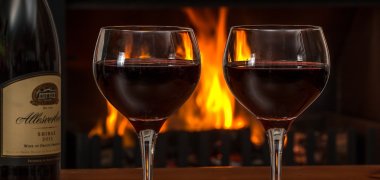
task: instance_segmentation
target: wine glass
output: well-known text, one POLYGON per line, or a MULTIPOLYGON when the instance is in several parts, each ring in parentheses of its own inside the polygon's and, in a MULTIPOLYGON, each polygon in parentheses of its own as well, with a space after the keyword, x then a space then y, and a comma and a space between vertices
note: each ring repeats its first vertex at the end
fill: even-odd
POLYGON ((158 133, 165 120, 183 104, 192 93, 196 86, 200 76, 200 54, 193 30, 189 28, 166 26, 112 26, 101 28, 95 49, 93 63, 93 74, 99 89, 107 100, 125 116, 129 120, 139 136, 142 155, 143 180, 152 180, 154 146, 158 133))
POLYGON ((328 50, 324 35, 321 27, 306 25, 252 25, 250 26, 236 26, 231 28, 225 50, 223 65, 225 79, 230 89, 238 101, 246 108, 255 115, 265 128, 270 146, 271 166, 271 180, 281 180, 281 161, 284 138, 287 131, 295 119, 320 95, 328 80, 330 63, 328 50))

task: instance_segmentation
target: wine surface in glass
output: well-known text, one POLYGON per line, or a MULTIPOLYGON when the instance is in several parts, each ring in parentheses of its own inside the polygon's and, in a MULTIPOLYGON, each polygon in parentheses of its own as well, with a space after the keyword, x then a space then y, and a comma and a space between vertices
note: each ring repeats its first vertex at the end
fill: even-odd
POLYGON ((275 127, 287 129, 292 120, 304 111, 319 95, 323 89, 328 79, 328 68, 325 64, 314 62, 280 61, 263 61, 252 65, 246 61, 238 61, 224 65, 225 78, 229 87, 239 102, 255 115, 262 123, 266 129, 275 127))
POLYGON ((97 83, 102 92, 109 102, 128 118, 136 130, 138 132, 144 129, 152 129, 158 132, 167 117, 179 108, 187 99, 192 93, 195 88, 200 76, 200 64, 194 63, 193 61, 181 60, 144 59, 143 59, 127 60, 121 63, 115 60, 101 61, 95 64, 96 73, 95 74, 97 83))

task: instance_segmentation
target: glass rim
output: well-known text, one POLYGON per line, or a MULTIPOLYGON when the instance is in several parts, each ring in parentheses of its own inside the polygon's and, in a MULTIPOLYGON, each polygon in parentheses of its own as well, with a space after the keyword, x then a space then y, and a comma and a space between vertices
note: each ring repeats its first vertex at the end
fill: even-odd
POLYGON ((151 25, 123 25, 119 26, 107 26, 101 27, 101 30, 119 31, 136 32, 193 32, 193 29, 188 27, 174 26, 169 26, 151 25))
POLYGON ((318 30, 316 31, 322 30, 322 28, 321 26, 311 25, 294 25, 276 24, 265 24, 261 25, 243 25, 233 26, 232 25, 231 30, 245 30, 270 31, 299 31, 318 30))

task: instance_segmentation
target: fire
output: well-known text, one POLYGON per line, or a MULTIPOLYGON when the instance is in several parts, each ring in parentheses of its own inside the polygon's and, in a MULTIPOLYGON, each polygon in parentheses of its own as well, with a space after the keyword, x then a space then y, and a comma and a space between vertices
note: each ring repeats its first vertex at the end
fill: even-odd
MULTIPOLYGON (((183 8, 193 26, 196 32, 198 43, 201 51, 202 65, 202 72, 200 81, 196 90, 193 95, 170 121, 164 126, 164 131, 173 129, 191 131, 202 131, 216 129, 240 129, 250 127, 252 131, 251 140, 255 145, 261 145, 264 141, 264 135, 262 126, 256 121, 250 119, 252 116, 246 113, 235 112, 236 108, 236 102, 233 96, 230 92, 225 82, 222 67, 222 62, 225 45, 227 37, 227 28, 226 26, 228 11, 227 7, 221 7, 216 14, 210 9, 205 9, 183 8), (175 123, 180 120, 182 123, 175 123)), ((237 59, 244 60, 252 60, 254 57, 249 49, 248 42, 245 41, 235 44, 237 52, 237 59)), ((237 34, 238 38, 245 39, 246 34, 242 31, 237 34)))
POLYGON ((183 46, 178 46, 176 50, 176 56, 182 59, 188 60, 192 60, 193 58, 193 49, 192 42, 188 33, 186 32, 182 33, 180 33, 181 38, 183 41, 183 46))
POLYGON ((149 51, 147 47, 148 46, 142 46, 142 48, 138 58, 142 59, 146 59, 151 57, 149 53, 149 51))
MULTIPOLYGON (((161 130, 161 132, 172 130, 199 131, 204 131, 216 129, 226 129, 233 130, 245 128, 251 128, 251 141, 256 145, 261 145, 264 141, 264 131, 262 127, 256 120, 252 120, 252 116, 245 111, 237 110, 237 104, 224 79, 222 67, 222 62, 225 45, 227 37, 227 28, 226 26, 228 11, 227 7, 220 7, 216 13, 210 9, 205 9, 183 8, 194 27, 201 52, 202 66, 202 74, 197 88, 194 93, 182 107, 167 122, 161 130)), ((121 115, 108 103, 109 113, 106 124, 107 136, 111 136, 116 133, 121 136, 125 136, 125 129, 132 128, 128 121, 124 118, 120 119, 121 115)), ((192 53, 191 42, 187 34, 183 34, 184 42, 182 47, 177 47, 175 56, 186 59, 192 59, 192 53)), ((254 56, 249 49, 248 42, 242 42, 234 45, 236 49, 236 58, 240 60, 254 60, 254 56)), ((95 128, 90 132, 90 136, 93 135, 103 133, 102 128, 95 128)), ((130 47, 126 47, 123 56, 130 57, 130 47)), ((243 32, 237 32, 238 38, 245 39, 246 34, 243 32)), ((149 53, 142 56, 149 56, 149 53)))
POLYGON ((227 8, 221 8, 219 11, 219 19, 216 17, 204 18, 204 13, 212 14, 213 13, 207 10, 203 12, 198 11, 191 8, 185 8, 184 11, 188 16, 191 22, 195 25, 195 29, 197 33, 197 38, 199 46, 201 50, 202 68, 202 72, 199 84, 194 94, 184 105, 172 119, 164 129, 173 129, 191 131, 198 131, 216 129, 236 129, 248 126, 249 123, 241 118, 234 121, 234 116, 233 112, 235 107, 235 102, 234 98, 230 93, 224 79, 223 72, 221 68, 225 42, 226 42, 226 28, 227 8), (177 126, 175 122, 179 120, 185 121, 183 126, 177 126))
POLYGON ((244 31, 236 31, 236 38, 240 40, 238 41, 236 41, 235 48, 236 55, 235 59, 239 61, 244 61, 254 59, 254 54, 251 54, 251 51, 248 45, 247 39, 246 36, 246 32, 244 31))
POLYGON ((123 137, 123 146, 126 147, 131 147, 135 146, 133 137, 131 136, 131 132, 127 130, 132 130, 133 128, 132 126, 127 119, 112 106, 112 104, 107 101, 107 108, 108 112, 105 124, 102 124, 103 120, 99 120, 97 125, 89 132, 88 136, 91 137, 96 136, 96 135, 101 137, 102 138, 111 138, 115 136, 115 133, 120 136, 123 137))

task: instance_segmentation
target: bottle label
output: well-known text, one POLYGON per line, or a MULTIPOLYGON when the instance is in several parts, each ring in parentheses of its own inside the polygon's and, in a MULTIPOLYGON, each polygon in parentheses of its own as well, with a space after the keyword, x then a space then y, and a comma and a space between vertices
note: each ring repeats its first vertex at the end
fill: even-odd
MULTIPOLYGON (((16 79, 2 85, 0 89, 1 99, 1 153, 1 160, 8 158, 20 158, 25 159, 50 155, 59 154, 61 150, 61 97, 60 76, 56 74, 39 74, 31 77, 30 75, 25 77, 16 79)), ((28 162, 33 164, 33 160, 29 159, 28 162)))

